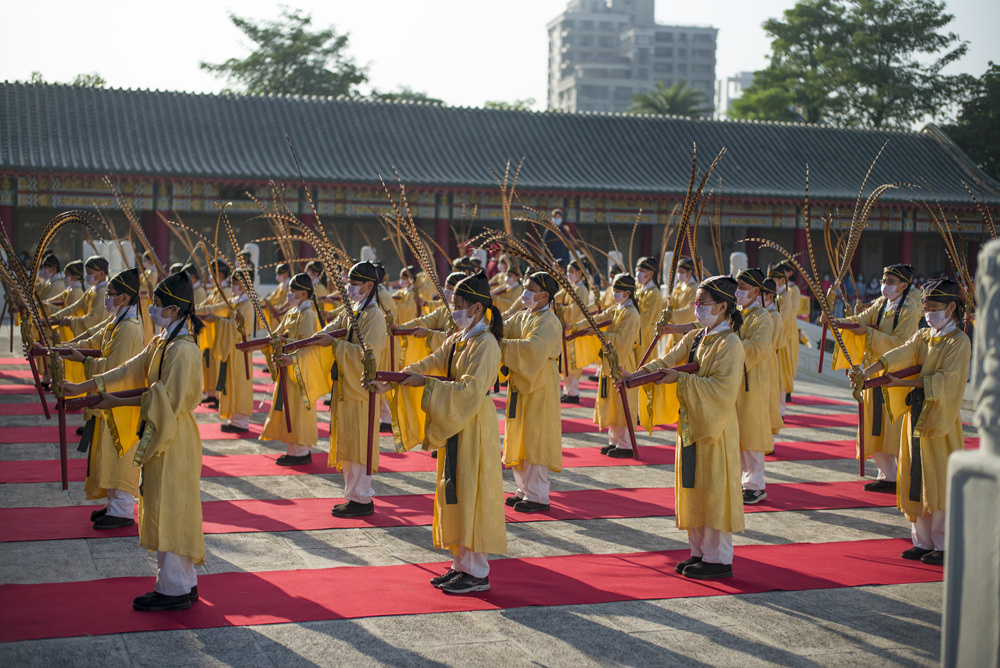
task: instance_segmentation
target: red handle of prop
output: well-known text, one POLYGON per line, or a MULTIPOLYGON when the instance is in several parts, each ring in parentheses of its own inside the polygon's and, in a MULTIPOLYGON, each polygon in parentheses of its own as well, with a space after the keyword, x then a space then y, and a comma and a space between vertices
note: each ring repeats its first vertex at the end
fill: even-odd
POLYGON ((633 455, 634 459, 638 460, 638 449, 634 426, 634 422, 628 400, 627 392, 626 388, 622 385, 618 389, 620 399, 622 403, 623 410, 626 420, 627 429, 632 447, 633 455))
POLYGON ((259 338, 257 339, 252 339, 239 342, 235 345, 235 348, 243 352, 251 352, 265 347, 270 344, 270 338, 259 338))
MULTIPOLYGON (((565 338, 566 341, 570 341, 575 339, 592 333, 589 329, 585 329, 568 335, 565 338)), ((610 320, 605 320, 607 321, 597 322, 598 329, 600 329, 610 325, 612 321, 610 320)))
MULTIPOLYGON (((906 378, 914 376, 920 373, 922 369, 921 364, 894 372, 888 372, 893 376, 899 378, 906 378)), ((883 386, 889 384, 889 379, 885 374, 883 376, 866 380, 864 384, 864 389, 870 389, 883 386)))
MULTIPOLYGON (((655 382, 659 380, 665 375, 665 371, 658 371, 634 377, 623 382, 626 388, 631 389, 643 385, 655 382)), ((692 363, 673 367, 671 368, 680 373, 695 373, 700 369, 700 365, 697 361, 692 363)))
POLYGON ((292 433, 291 413, 288 401, 287 380, 288 375, 287 368, 282 366, 279 371, 279 390, 281 394, 282 404, 282 411, 284 415, 285 426, 288 433, 292 433))
MULTIPOLYGON (((85 357, 101 357, 101 351, 97 349, 75 349, 85 357)), ((48 356, 49 350, 41 346, 37 346, 32 349, 31 354, 33 356, 48 356)), ((51 349, 62 357, 68 357, 74 349, 70 348, 61 347, 51 349)))
MULTIPOLYGON (((320 336, 313 336, 307 338, 287 343, 283 346, 284 352, 290 352, 313 345, 320 341, 320 336)), ((342 338, 347 335, 347 329, 343 328, 326 333, 335 338, 342 338)))
MULTIPOLYGON (((100 403, 101 398, 98 394, 93 396, 89 396, 66 399, 64 402, 66 410, 75 410, 92 407, 100 403)), ((109 393, 113 396, 119 398, 132 398, 144 394, 149 388, 140 388, 109 393)))
MULTIPOLYGON (((382 382, 395 383, 400 383, 402 382, 412 375, 412 374, 404 372, 400 372, 378 371, 374 379, 382 382)), ((452 380, 445 376, 426 376, 429 378, 433 378, 439 380, 452 380)))
POLYGON ((657 344, 662 336, 662 333, 658 332, 654 337, 644 354, 640 362, 639 367, 643 366, 648 360, 655 348, 657 344))
POLYGON ((366 462, 366 475, 371 476, 373 468, 372 463, 374 447, 375 433, 375 419, 376 397, 375 392, 369 392, 368 413, 367 453, 366 462))
POLYGON ((28 360, 29 364, 39 398, 43 406, 44 413, 47 420, 51 418, 51 414, 40 379, 34 357, 29 355, 28 360))
POLYGON ((60 460, 61 472, 61 482, 63 491, 68 489, 68 453, 66 429, 66 415, 65 400, 60 398, 57 402, 58 423, 59 431, 60 460))
POLYGON ((821 336, 819 343, 819 364, 818 373, 822 375, 824 364, 824 360, 826 344, 826 340, 828 329, 828 324, 823 324, 821 336))

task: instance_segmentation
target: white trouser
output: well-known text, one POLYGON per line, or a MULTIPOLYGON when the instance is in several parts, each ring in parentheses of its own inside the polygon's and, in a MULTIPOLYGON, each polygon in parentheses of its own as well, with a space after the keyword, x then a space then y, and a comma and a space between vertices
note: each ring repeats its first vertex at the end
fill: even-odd
POLYGON ((477 578, 484 578, 488 576, 490 568, 487 554, 476 552, 469 550, 464 546, 460 546, 459 554, 453 560, 452 569, 462 572, 477 578))
POLYGON ((740 454, 742 487, 746 490, 764 490, 765 486, 764 478, 765 464, 765 453, 760 451, 745 450, 741 450, 740 454))
POLYGON ((573 375, 564 375, 564 388, 567 396, 579 396, 579 391, 580 377, 573 375))
POLYGON ((937 511, 918 518, 916 522, 912 523, 911 532, 913 546, 927 550, 945 550, 945 527, 946 511, 937 511))
POLYGON ((627 426, 610 425, 608 433, 608 444, 613 445, 621 449, 632 450, 632 444, 629 435, 627 426))
POLYGON ((249 417, 239 413, 232 413, 229 420, 229 423, 238 428, 245 430, 249 428, 250 421, 249 417))
POLYGON ((878 469, 877 480, 887 480, 891 482, 896 482, 897 478, 897 457, 891 454, 882 452, 875 452, 872 457, 878 469))
POLYGON ((515 495, 528 501, 548 505, 550 486, 548 478, 548 467, 527 462, 523 462, 520 470, 516 467, 512 470, 517 488, 515 495))
POLYGON ((108 500, 107 507, 107 515, 131 519, 134 519, 134 507, 136 500, 133 495, 125 491, 111 488, 106 490, 108 500))
POLYGON ((786 396, 784 392, 780 393, 779 407, 779 411, 782 418, 786 417, 786 396))
POLYGON ((372 476, 367 474, 365 465, 344 461, 342 463, 345 486, 345 491, 344 498, 349 501, 352 501, 363 504, 367 504, 372 501, 373 493, 371 486, 372 476))
POLYGON ((197 583, 197 577, 194 565, 189 557, 168 552, 157 552, 158 570, 154 590, 164 595, 173 596, 187 595, 197 583))
POLYGON ((732 565, 733 553, 732 533, 705 527, 688 530, 689 544, 692 556, 701 557, 705 562, 728 565, 732 565))
POLYGON ((391 411, 387 401, 383 398, 380 404, 380 422, 385 423, 391 423, 391 411))
POLYGON ((310 453, 310 448, 307 446, 295 443, 288 443, 286 453, 287 455, 297 457, 304 456, 310 453))

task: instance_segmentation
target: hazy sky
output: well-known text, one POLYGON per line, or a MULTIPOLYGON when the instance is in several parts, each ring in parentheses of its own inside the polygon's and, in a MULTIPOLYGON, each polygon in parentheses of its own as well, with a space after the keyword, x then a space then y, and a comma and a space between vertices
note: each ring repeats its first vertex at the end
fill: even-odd
MULTIPOLYGON (((545 24, 564 9, 566 0, 291 0, 286 4, 312 12, 316 26, 332 25, 350 33, 350 51, 358 62, 369 65, 370 85, 384 92, 405 85, 442 99, 451 105, 480 106, 485 100, 537 99, 536 108, 544 108, 546 92, 547 41, 545 24)), ((258 1, 174 0, 170 2, 127 1, 36 0, 32 2, 0 0, 0 80, 26 80, 33 71, 40 71, 47 81, 70 81, 79 73, 98 72, 114 87, 207 92, 216 92, 227 84, 198 69, 199 60, 217 62, 247 53, 241 35, 227 19, 228 10, 252 19, 277 17, 278 3, 258 1)), ((770 47, 760 23, 794 5, 794 0, 702 0, 698 2, 658 1, 656 19, 667 24, 710 25, 719 28, 717 78, 763 67, 770 47)), ((947 5, 956 18, 949 28, 971 43, 969 54, 951 69, 982 75, 990 59, 1000 63, 1000 43, 994 34, 1000 23, 1000 0, 951 0, 947 5)))

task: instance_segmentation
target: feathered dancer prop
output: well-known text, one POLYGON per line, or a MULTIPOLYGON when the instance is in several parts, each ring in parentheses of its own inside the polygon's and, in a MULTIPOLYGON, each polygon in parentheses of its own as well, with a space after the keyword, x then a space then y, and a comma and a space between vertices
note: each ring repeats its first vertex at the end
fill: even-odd
MULTIPOLYGON (((656 326, 656 332, 638 366, 644 365, 648 360, 662 336, 662 328, 670 323, 673 313, 673 307, 672 298, 676 274, 684 239, 688 238, 696 268, 698 264, 696 252, 696 240, 688 234, 692 219, 706 184, 728 149, 722 147, 695 188, 695 182, 697 167, 697 147, 695 143, 692 152, 692 161, 688 187, 676 235, 667 288, 667 306, 662 312, 656 326)), ((704 207, 704 203, 698 210, 698 219, 704 207)))
POLYGON ((127 201, 110 176, 106 175, 103 180, 114 196, 120 208, 125 215, 129 223, 130 229, 139 241, 145 252, 149 254, 155 266, 159 276, 167 276, 167 271, 150 243, 136 214, 130 202, 127 201))
POLYGON ((713 218, 710 225, 710 236, 717 267, 717 274, 721 275, 725 273, 723 251, 722 253, 721 208, 722 180, 721 176, 717 179, 719 192, 715 200, 715 208, 713 218))
MULTIPOLYGON (((581 311, 589 326, 600 343, 612 378, 619 393, 633 450, 633 456, 638 460, 638 450, 634 430, 634 424, 625 387, 622 383, 623 375, 617 351, 610 343, 586 305, 579 297, 565 273, 559 269, 558 265, 542 252, 534 251, 521 241, 513 236, 499 231, 488 231, 481 235, 478 240, 480 245, 497 244, 507 252, 528 262, 538 270, 548 273, 574 302, 581 311)), ((578 245, 556 225, 542 220, 531 221, 552 232, 576 257, 581 255, 578 245)))
POLYGON ((507 161, 504 173, 503 181, 501 182, 497 174, 490 170, 494 177, 500 190, 501 195, 502 217, 505 232, 509 235, 513 235, 512 217, 511 213, 513 201, 515 197, 515 190, 520 171, 526 158, 522 157, 516 168, 512 179, 508 185, 511 164, 510 160, 507 161))
MULTIPOLYGON (((964 329, 968 332, 968 326, 976 309, 975 296, 975 282, 969 270, 967 259, 964 250, 964 244, 961 238, 961 224, 955 219, 958 239, 956 239, 943 208, 935 196, 936 213, 926 201, 921 202, 938 229, 944 244, 945 252, 954 271, 956 279, 965 295, 966 301, 966 321, 964 329)), ((980 215, 984 215, 984 210, 980 210, 980 215)), ((984 216, 984 220, 991 221, 984 216)), ((989 214, 987 209, 985 216, 989 214)))

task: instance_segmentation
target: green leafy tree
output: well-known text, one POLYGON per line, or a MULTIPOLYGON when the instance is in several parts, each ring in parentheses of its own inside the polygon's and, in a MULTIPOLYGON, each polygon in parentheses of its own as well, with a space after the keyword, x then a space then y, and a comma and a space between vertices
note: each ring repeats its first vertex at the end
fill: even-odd
POLYGON ((740 97, 734 100, 728 113, 728 117, 746 120, 795 122, 801 122, 805 120, 799 112, 800 107, 795 104, 792 94, 785 90, 778 88, 761 88, 755 86, 746 90, 740 97))
POLYGON ((637 114, 672 115, 696 118, 711 112, 711 106, 705 92, 700 89, 689 86, 686 80, 682 80, 668 88, 661 80, 657 80, 655 89, 646 93, 640 93, 632 95, 632 104, 627 112, 637 114))
POLYGON ((94 72, 95 73, 86 73, 78 74, 71 85, 86 87, 95 87, 100 88, 107 85, 107 81, 98 73, 94 72))
POLYGON ((971 83, 969 97, 962 103, 956 124, 942 128, 982 169, 995 179, 1000 180, 1000 66, 991 61, 987 70, 982 76, 971 83))
POLYGON ((373 89, 370 97, 374 100, 399 102, 397 101, 416 101, 437 104, 445 104, 442 99, 431 97, 426 92, 417 91, 405 86, 400 86, 398 90, 393 92, 379 92, 373 89))
POLYGON ((494 100, 486 101, 483 106, 484 108, 495 109, 518 110, 531 110, 536 102, 536 98, 526 98, 524 99, 518 99, 508 102, 509 101, 494 100))
POLYGON ((255 22, 230 13, 230 21, 256 46, 251 54, 244 59, 232 58, 217 64, 201 61, 200 68, 238 85, 249 93, 333 96, 355 94, 357 86, 367 80, 366 67, 358 66, 346 52, 349 34, 338 34, 332 26, 320 31, 311 30, 312 20, 311 15, 282 6, 279 20, 255 22))
POLYGON ((773 104, 782 92, 790 97, 792 110, 808 123, 825 122, 844 126, 907 127, 927 116, 934 117, 947 112, 950 102, 965 84, 963 75, 942 75, 943 69, 966 53, 967 46, 954 32, 942 32, 954 17, 945 11, 945 3, 935 0, 801 0, 780 19, 770 19, 762 26, 772 38, 772 53, 768 67, 756 74, 754 84, 744 94, 748 98, 733 108, 730 117, 787 120, 787 110, 773 104))

